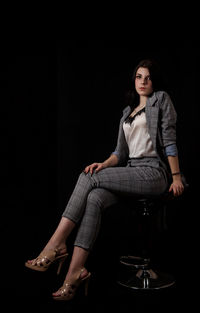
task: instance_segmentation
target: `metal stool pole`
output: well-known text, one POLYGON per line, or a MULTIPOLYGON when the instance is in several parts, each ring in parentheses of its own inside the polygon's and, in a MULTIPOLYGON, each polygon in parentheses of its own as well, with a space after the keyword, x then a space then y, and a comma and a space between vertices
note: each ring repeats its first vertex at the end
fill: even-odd
POLYGON ((122 277, 118 281, 119 284, 125 287, 132 288, 130 289, 151 290, 165 288, 169 287, 175 284, 175 280, 171 275, 164 273, 159 272, 151 268, 150 263, 149 248, 150 242, 149 240, 151 231, 151 221, 150 219, 152 211, 152 207, 154 206, 154 201, 149 199, 139 199, 138 202, 140 208, 140 212, 142 220, 143 235, 143 239, 142 256, 141 258, 133 257, 135 256, 122 257, 120 261, 121 264, 127 267, 128 270, 124 272, 122 277))

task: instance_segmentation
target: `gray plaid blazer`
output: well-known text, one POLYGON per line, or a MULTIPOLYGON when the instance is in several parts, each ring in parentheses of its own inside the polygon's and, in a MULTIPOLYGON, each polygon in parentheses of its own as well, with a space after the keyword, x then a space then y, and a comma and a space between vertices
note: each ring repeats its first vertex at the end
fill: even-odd
MULTIPOLYGON (((169 172, 169 167, 166 156, 165 151, 165 147, 172 144, 176 144, 176 123, 177 115, 173 104, 170 97, 166 92, 162 91, 157 91, 152 94, 147 100, 145 112, 146 114, 147 125, 151 139, 159 160, 162 166, 169 172)), ((123 129, 123 123, 128 116, 130 115, 131 111, 131 107, 127 106, 123 111, 123 115, 120 121, 117 143, 115 150, 112 154, 116 154, 119 160, 118 165, 120 165, 127 162, 129 158, 129 151, 127 143, 125 137, 123 129)))

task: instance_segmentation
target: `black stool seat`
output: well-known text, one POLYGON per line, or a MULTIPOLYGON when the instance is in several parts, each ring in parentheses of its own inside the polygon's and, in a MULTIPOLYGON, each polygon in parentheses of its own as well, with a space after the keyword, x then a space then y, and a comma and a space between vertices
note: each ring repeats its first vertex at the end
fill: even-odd
POLYGON ((165 273, 160 272, 151 268, 149 253, 149 246, 150 228, 151 224, 150 218, 155 208, 158 204, 162 207, 170 200, 170 202, 173 198, 172 194, 166 193, 164 195, 156 197, 151 197, 138 199, 134 199, 134 204, 138 207, 141 218, 142 224, 143 246, 142 248, 141 257, 131 256, 132 255, 124 256, 120 256, 120 263, 123 269, 119 278, 118 283, 123 286, 133 289, 147 290, 151 290, 165 288, 175 285, 175 280, 172 275, 165 273))

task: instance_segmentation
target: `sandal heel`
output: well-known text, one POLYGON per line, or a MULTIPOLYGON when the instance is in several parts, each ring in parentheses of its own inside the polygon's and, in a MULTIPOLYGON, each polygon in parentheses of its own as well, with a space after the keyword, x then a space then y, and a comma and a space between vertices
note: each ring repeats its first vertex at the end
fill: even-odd
POLYGON ((59 275, 64 262, 66 260, 67 256, 67 255, 63 257, 62 257, 59 262, 57 271, 57 275, 59 275))
POLYGON ((79 273, 78 276, 74 277, 73 280, 69 281, 65 280, 63 285, 60 289, 59 287, 60 294, 55 296, 56 295, 53 295, 53 299, 57 301, 68 301, 73 299, 79 286, 83 283, 85 284, 85 296, 89 295, 88 294, 88 288, 89 280, 91 276, 91 275, 90 271, 87 276, 83 278, 81 278, 81 274, 85 269, 86 268, 82 268, 79 273))
POLYGON ((88 289, 91 275, 90 273, 89 276, 86 278, 85 283, 85 296, 88 296, 88 289))

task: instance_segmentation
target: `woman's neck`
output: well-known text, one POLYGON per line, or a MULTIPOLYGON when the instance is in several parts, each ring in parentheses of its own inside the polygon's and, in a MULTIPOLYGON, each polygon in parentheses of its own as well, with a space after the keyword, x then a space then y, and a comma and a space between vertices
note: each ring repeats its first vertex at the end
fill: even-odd
POLYGON ((140 96, 139 106, 141 106, 146 105, 147 97, 148 96, 140 96))

